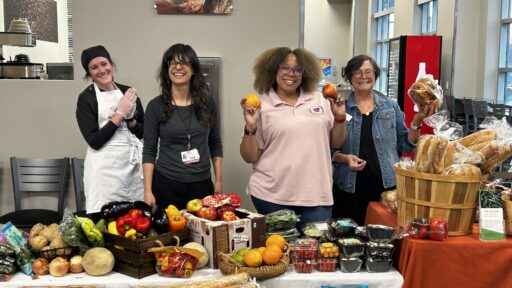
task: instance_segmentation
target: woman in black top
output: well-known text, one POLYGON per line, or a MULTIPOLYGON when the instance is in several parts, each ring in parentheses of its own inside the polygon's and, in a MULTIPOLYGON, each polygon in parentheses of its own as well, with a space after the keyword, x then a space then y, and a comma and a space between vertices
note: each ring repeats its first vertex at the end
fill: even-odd
POLYGON ((99 45, 83 50, 81 57, 82 65, 86 73, 85 79, 92 79, 93 83, 83 90, 78 99, 76 111, 76 116, 79 128, 88 145, 84 166, 84 187, 87 213, 99 212, 103 205, 111 201, 119 201, 123 200, 132 201, 143 199, 143 185, 140 175, 142 145, 140 141, 143 135, 144 111, 136 89, 114 82, 113 77, 115 65, 112 61, 109 53, 103 46, 99 45))
POLYGON ((189 45, 175 44, 168 49, 163 55, 159 77, 161 94, 149 102, 146 113, 143 157, 144 183, 144 199, 146 203, 165 208, 171 203, 180 209, 185 208, 188 201, 214 194, 222 194, 222 144, 220 136, 219 118, 216 105, 209 92, 208 86, 201 71, 199 60, 195 52, 189 45), (212 183, 210 158, 212 160, 215 176, 215 184, 212 183))

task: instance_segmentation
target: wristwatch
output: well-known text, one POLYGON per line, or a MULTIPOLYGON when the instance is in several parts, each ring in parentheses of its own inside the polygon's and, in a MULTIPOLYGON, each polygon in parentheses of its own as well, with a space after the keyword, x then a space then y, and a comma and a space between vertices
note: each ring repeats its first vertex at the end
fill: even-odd
POLYGON ((249 131, 244 125, 244 134, 246 135, 253 136, 251 135, 256 135, 257 130, 257 126, 253 131, 249 131))
POLYGON ((413 130, 420 130, 422 127, 421 123, 419 126, 415 126, 411 121, 410 129, 413 130))

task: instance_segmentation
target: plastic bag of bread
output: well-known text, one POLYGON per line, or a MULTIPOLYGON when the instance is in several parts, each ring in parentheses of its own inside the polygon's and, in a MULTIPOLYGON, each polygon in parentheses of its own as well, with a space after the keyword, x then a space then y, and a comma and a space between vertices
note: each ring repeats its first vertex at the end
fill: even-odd
POLYGON ((476 165, 470 164, 453 164, 443 170, 442 175, 459 176, 480 176, 481 174, 481 170, 476 165))
POLYGON ((443 92, 442 88, 438 85, 438 81, 433 79, 433 75, 425 75, 412 84, 409 90, 408 89, 408 94, 413 101, 417 106, 421 108, 425 106, 429 106, 432 105, 437 108, 441 107, 443 100, 443 92))

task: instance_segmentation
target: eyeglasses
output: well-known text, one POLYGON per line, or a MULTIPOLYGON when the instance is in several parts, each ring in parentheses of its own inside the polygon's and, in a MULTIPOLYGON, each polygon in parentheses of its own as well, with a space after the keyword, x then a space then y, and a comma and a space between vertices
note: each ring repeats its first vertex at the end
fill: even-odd
POLYGON ((375 75, 375 70, 371 69, 368 69, 363 71, 361 70, 357 70, 352 73, 352 76, 356 78, 361 78, 363 76, 363 72, 366 77, 370 77, 374 75, 375 75))
POLYGON ((191 61, 183 60, 177 61, 173 60, 169 60, 167 64, 168 64, 169 67, 173 69, 179 65, 182 67, 186 66, 190 67, 191 65, 191 61))
POLYGON ((292 66, 285 64, 280 64, 279 67, 280 71, 285 74, 289 74, 292 70, 293 71, 295 75, 302 75, 304 72, 304 67, 298 66, 292 66))

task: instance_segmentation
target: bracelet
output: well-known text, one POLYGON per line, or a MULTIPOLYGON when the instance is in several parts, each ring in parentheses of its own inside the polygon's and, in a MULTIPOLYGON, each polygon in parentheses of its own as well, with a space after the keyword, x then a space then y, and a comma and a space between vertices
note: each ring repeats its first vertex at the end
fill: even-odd
POLYGON ((335 122, 339 124, 341 124, 345 122, 346 120, 347 119, 340 120, 334 119, 335 122))
POLYGON ((255 131, 249 131, 246 127, 245 125, 244 128, 244 134, 246 135, 253 136, 251 135, 256 135, 257 130, 257 126, 254 130, 255 131))

